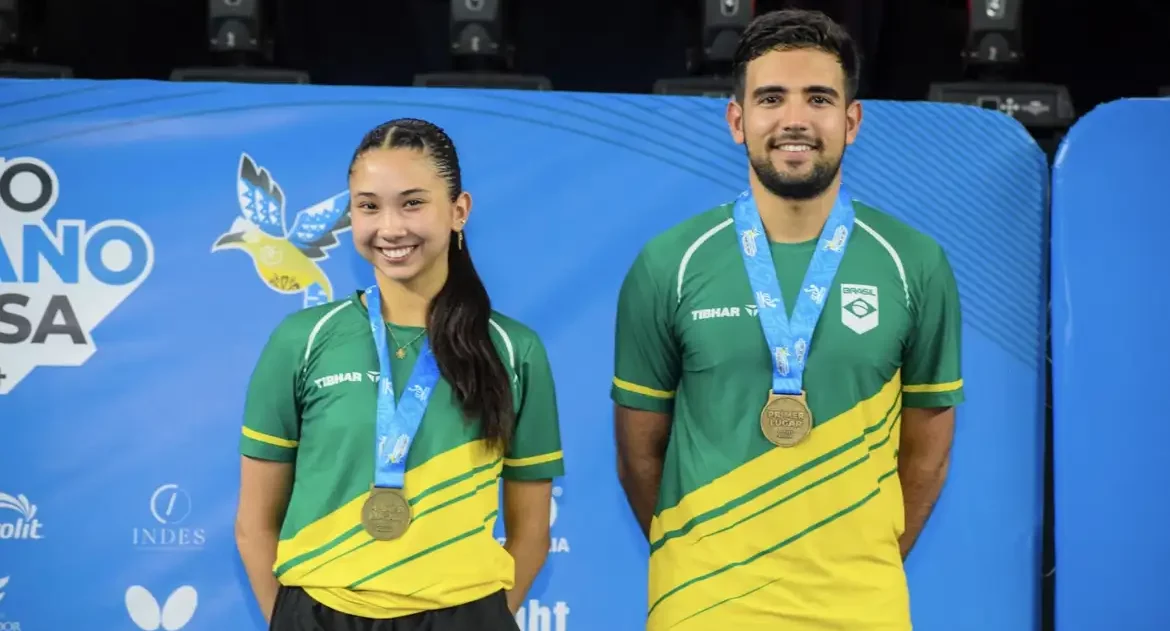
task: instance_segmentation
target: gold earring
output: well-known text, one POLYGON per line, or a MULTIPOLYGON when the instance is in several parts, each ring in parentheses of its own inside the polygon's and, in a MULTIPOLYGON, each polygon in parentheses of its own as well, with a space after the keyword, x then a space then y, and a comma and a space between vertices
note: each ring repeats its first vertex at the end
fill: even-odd
POLYGON ((458 232, 458 249, 462 251, 463 245, 463 240, 464 240, 462 231, 458 232))

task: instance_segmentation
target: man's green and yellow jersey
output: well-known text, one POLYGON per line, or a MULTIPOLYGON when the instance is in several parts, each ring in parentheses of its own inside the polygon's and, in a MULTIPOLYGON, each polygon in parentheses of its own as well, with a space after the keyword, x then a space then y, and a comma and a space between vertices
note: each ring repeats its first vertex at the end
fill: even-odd
MULTIPOLYGON (((379 367, 366 310, 359 291, 347 299, 294 312, 277 327, 262 352, 248 390, 240 450, 243 455, 259 459, 295 463, 293 488, 279 541, 274 571, 282 585, 302 586, 311 597, 336 610, 369 618, 391 618, 468 603, 514 585, 514 561, 492 535, 499 512, 498 479, 545 480, 564 474, 553 378, 544 346, 534 330, 495 312, 490 322, 490 334, 510 375, 517 416, 514 437, 506 454, 489 448, 479 437, 479 424, 466 422, 447 381, 439 379, 407 458, 405 490, 414 518, 405 536, 393 541, 376 541, 361 527, 360 512, 375 476, 375 417, 379 367)), ((401 397, 418 354, 414 343, 405 359, 391 359, 395 398, 401 397)), ((413 340, 423 329, 389 325, 395 340, 413 340)))
MULTIPOLYGON (((618 306, 613 400, 620 406, 674 415, 658 503, 650 534, 649 631, 702 629, 825 631, 834 630, 909 631, 909 599, 898 541, 905 521, 897 468, 902 407, 951 407, 964 399, 960 369, 960 309, 955 279, 942 249, 934 240, 876 209, 855 202, 856 224, 812 340, 803 383, 816 424, 809 438, 794 448, 777 448, 763 436, 759 419, 771 386, 772 366, 728 203, 689 219, 653 239, 640 253, 623 283, 618 306)), ((818 240, 798 244, 770 244, 789 317, 818 240)))

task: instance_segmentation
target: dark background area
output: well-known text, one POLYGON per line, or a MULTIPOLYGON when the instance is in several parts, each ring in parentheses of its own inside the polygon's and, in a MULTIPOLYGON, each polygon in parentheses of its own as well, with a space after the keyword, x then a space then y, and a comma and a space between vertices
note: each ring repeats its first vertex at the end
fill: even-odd
MULTIPOLYGON (((698 40, 698 0, 634 0, 583 2, 548 0, 509 0, 517 72, 548 76, 557 90, 649 93, 655 79, 686 75, 685 48, 698 40)), ((275 66, 308 71, 317 84, 410 85, 414 74, 450 70, 446 0, 268 0, 275 66)), ((1024 60, 1012 79, 1067 84, 1078 115, 1105 101, 1130 96, 1155 96, 1160 85, 1170 84, 1170 2, 1159 0, 1120 0, 1108 4, 1073 0, 1023 0, 1024 60)), ((37 61, 72 66, 78 78, 167 78, 173 68, 216 63, 207 49, 206 0, 26 0, 23 34, 36 41, 37 61)), ((966 35, 967 0, 756 0, 757 12, 788 6, 819 7, 848 24, 867 52, 863 98, 924 100, 930 82, 964 79, 964 67, 959 55, 966 35)))

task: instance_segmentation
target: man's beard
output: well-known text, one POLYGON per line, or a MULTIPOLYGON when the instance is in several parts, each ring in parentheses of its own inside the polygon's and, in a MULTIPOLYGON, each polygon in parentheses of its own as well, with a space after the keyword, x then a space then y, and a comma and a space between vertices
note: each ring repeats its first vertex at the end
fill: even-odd
POLYGON ((825 157, 815 160, 812 171, 806 176, 790 176, 783 174, 776 169, 766 153, 762 156, 753 156, 749 149, 748 156, 751 166, 761 184, 768 190, 779 197, 784 199, 804 201, 815 198, 824 192, 830 185, 840 170, 841 158, 834 161, 825 157))

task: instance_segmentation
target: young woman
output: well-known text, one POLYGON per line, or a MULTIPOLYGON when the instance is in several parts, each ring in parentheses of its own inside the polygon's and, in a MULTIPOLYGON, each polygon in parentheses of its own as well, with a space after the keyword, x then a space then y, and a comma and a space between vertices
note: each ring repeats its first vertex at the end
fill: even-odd
POLYGON ((425 120, 401 119, 382 124, 364 136, 349 168, 350 215, 355 248, 373 267, 377 284, 346 299, 293 313, 277 327, 264 349, 250 381, 241 440, 241 487, 236 530, 237 544, 260 607, 275 631, 405 631, 516 630, 515 613, 548 554, 551 478, 564 474, 553 380, 543 343, 530 328, 491 310, 489 297, 474 267, 463 231, 473 204, 463 188, 455 146, 441 129, 425 120), (493 536, 502 476, 506 543, 501 547, 493 536))

